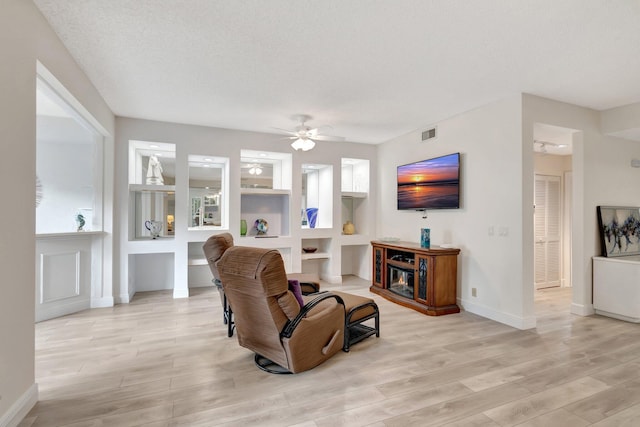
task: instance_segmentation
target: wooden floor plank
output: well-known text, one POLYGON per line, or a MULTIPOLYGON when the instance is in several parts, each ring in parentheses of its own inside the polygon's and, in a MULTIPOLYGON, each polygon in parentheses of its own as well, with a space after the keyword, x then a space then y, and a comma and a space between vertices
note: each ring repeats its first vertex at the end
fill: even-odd
POLYGON ((218 291, 213 288, 194 288, 189 299, 173 299, 171 291, 137 293, 131 303, 109 308, 90 310, 36 324, 36 380, 39 385, 40 400, 19 427, 57 426, 62 427, 144 426, 149 427, 234 425, 319 427, 324 426, 493 426, 502 425, 546 426, 609 426, 636 425, 640 418, 640 331, 636 325, 598 316, 582 317, 570 315, 571 289, 547 289, 536 292, 537 329, 520 331, 467 312, 439 317, 426 316, 369 293, 369 282, 348 276, 341 287, 322 283, 323 290, 334 288, 374 298, 381 309, 381 338, 371 337, 354 346, 349 353, 339 353, 324 364, 306 373, 281 376, 268 374, 254 367, 252 354, 237 344, 237 338, 227 338, 218 291))

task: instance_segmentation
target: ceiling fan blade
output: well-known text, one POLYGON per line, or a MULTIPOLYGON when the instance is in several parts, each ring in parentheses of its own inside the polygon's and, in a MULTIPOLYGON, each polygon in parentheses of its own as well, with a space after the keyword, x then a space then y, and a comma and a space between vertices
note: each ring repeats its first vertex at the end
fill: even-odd
POLYGON ((334 141, 338 142, 345 141, 345 137, 326 135, 320 135, 312 137, 312 139, 322 141, 334 141))
POLYGON ((542 146, 546 146, 544 145, 560 148, 564 148, 568 147, 568 144, 564 143, 559 143, 547 141, 539 140, 534 140, 534 144, 539 144, 542 146))
POLYGON ((275 127, 271 127, 271 129, 279 131, 280 133, 284 133, 284 134, 296 136, 297 134, 297 132, 285 129, 275 127))

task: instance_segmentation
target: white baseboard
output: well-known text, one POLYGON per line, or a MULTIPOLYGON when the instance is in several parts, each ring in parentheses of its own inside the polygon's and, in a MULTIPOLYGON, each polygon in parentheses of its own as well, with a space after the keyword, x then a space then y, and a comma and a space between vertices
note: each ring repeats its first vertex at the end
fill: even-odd
POLYGON ((121 294, 117 297, 114 300, 115 304, 126 304, 130 303, 131 299, 131 298, 128 293, 124 293, 126 294, 121 294))
POLYGON ((101 298, 92 298, 91 301, 91 308, 98 308, 113 307, 114 303, 114 298, 112 297, 103 297, 101 298))
POLYGON ((179 298, 188 298, 189 296, 189 290, 188 288, 186 289, 174 289, 173 292, 173 297, 174 299, 179 298))
POLYGON ((634 323, 640 323, 640 318, 636 317, 631 317, 627 316, 596 309, 594 314, 596 314, 613 318, 620 320, 621 320, 634 323))
POLYGON ((59 300, 51 303, 38 304, 36 308, 36 322, 40 322, 46 320, 59 317, 91 308, 91 302, 87 297, 82 299, 70 299, 66 301, 59 300))
POLYGON ((510 326, 522 330, 532 329, 536 327, 536 317, 534 316, 525 318, 519 317, 506 313, 498 311, 483 305, 471 302, 468 300, 459 299, 458 303, 464 310, 510 326))
POLYGON ((593 304, 584 305, 580 304, 572 303, 571 306, 571 313, 574 314, 582 316, 589 316, 595 314, 595 310, 593 304))
POLYGON ((208 288, 216 286, 211 282, 207 282, 205 283, 190 283, 189 285, 189 289, 196 288, 208 288))
POLYGON ((320 275, 320 278, 325 281, 331 284, 341 284, 342 282, 342 277, 341 275, 337 276, 328 276, 320 275))
POLYGON ((38 387, 36 383, 33 383, 29 388, 9 409, 7 412, 0 417, 0 427, 16 427, 25 417, 37 402, 38 400, 38 387))

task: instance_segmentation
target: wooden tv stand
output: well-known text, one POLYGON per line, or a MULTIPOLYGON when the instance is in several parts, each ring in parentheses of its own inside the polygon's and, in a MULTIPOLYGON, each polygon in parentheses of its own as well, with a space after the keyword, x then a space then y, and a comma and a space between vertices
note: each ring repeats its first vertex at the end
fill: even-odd
POLYGON ((382 296, 389 300, 428 315, 442 315, 461 312, 456 303, 457 273, 457 256, 461 250, 454 248, 444 248, 438 247, 422 248, 417 244, 409 242, 396 242, 372 241, 373 251, 373 265, 372 284, 370 291, 382 296))

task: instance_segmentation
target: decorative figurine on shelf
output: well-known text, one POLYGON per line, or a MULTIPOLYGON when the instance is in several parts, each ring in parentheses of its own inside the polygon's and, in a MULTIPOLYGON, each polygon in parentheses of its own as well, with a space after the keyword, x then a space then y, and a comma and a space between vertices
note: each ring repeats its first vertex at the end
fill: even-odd
POLYGON ((343 226, 343 234, 346 235, 353 235, 355 232, 355 227, 353 223, 351 221, 347 220, 347 221, 343 226))
POLYGON ((173 226, 174 228, 174 222, 175 220, 174 215, 169 214, 168 216, 167 214, 167 230, 168 234, 172 235, 174 231, 173 226))
POLYGON ((162 175, 163 170, 161 164, 156 155, 150 155, 149 159, 147 171, 146 185, 163 185, 164 181, 162 175))
POLYGON ((266 235, 266 234, 268 230, 268 222, 264 219, 257 219, 254 224, 254 228, 255 227, 257 231, 257 235, 266 235))
POLYGON ((84 231, 85 219, 84 215, 81 213, 77 213, 75 216, 76 226, 77 224, 77 232, 84 231))
POLYGON ((158 238, 163 227, 163 221, 148 220, 146 221, 145 222, 145 228, 150 231, 152 239, 156 239, 158 238))

